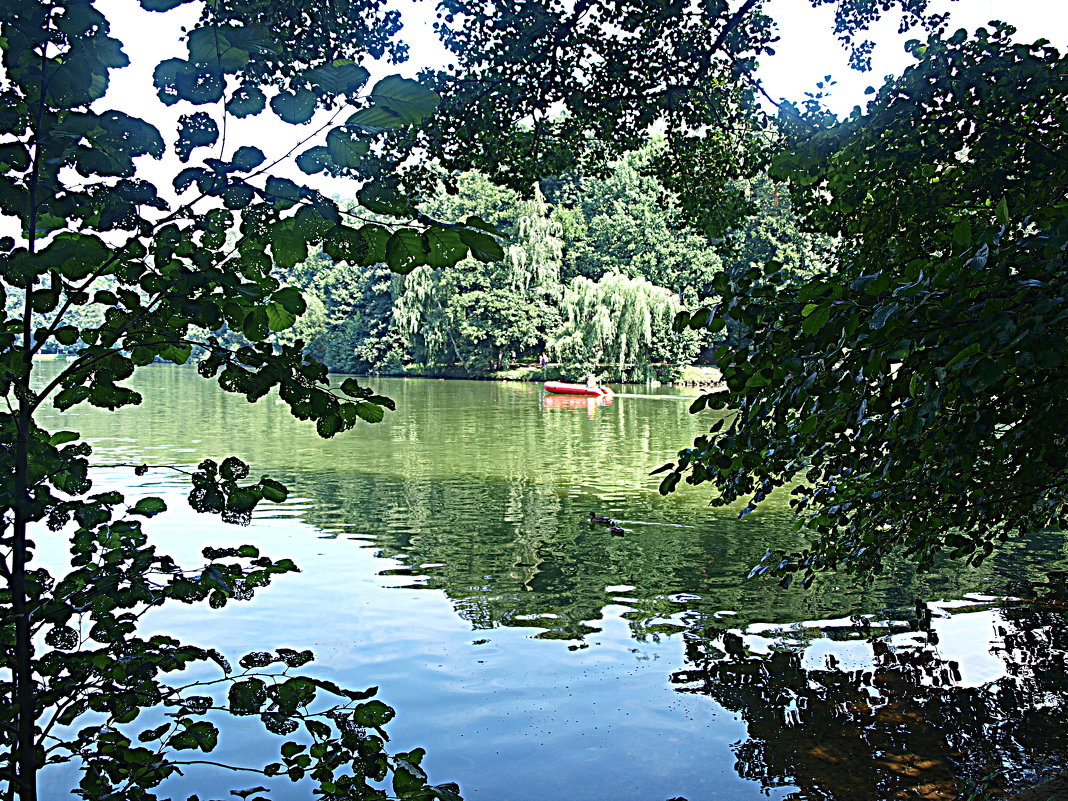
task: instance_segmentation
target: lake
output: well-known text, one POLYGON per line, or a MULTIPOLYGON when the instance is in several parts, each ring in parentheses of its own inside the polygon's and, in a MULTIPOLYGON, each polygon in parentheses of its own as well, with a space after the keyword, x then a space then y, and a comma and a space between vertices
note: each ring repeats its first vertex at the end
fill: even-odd
MULTIPOLYGON (((739 521, 736 510, 710 508, 703 490, 686 486, 665 499, 649 474, 709 426, 713 418, 688 414, 689 388, 622 388, 653 397, 617 397, 610 405, 544 396, 539 384, 378 378, 367 382, 398 403, 386 420, 325 441, 270 397, 253 406, 184 368, 152 365, 127 383, 145 394, 146 404, 112 413, 86 407, 41 415, 41 426, 80 431, 101 464, 188 464, 235 455, 291 488, 288 502, 262 505, 249 528, 230 527, 187 507, 182 477, 160 468, 138 478, 128 466, 96 472, 97 485, 166 497, 171 510, 145 526, 166 551, 196 565, 201 546, 254 543, 270 556, 293 558, 303 571, 221 611, 186 606, 153 612, 144 624, 231 656, 282 645, 315 650, 317 673, 349 687, 376 686, 399 714, 389 728, 395 750, 423 746, 432 782, 459 782, 465 798, 486 801, 815 798, 953 798, 952 778, 1008 770, 1014 784, 1068 758, 1062 722, 1068 708, 1065 537, 1051 533, 1012 543, 979 569, 943 566, 924 576, 894 564, 873 584, 832 576, 805 592, 744 578, 766 549, 792 543, 789 509, 779 497, 739 521), (591 512, 620 521, 622 537, 587 522, 591 512)), ((239 759, 255 751, 256 739, 224 732, 219 755, 239 759)), ((66 780, 60 770, 50 780, 56 789, 66 780)))

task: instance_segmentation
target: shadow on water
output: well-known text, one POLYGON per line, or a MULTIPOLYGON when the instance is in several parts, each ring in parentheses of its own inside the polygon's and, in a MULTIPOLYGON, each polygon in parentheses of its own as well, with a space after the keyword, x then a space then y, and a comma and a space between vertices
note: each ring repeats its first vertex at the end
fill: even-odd
POLYGON ((939 630, 955 628, 924 617, 908 631, 893 634, 855 623, 821 630, 818 624, 782 628, 762 627, 743 636, 729 633, 717 642, 702 636, 687 637, 687 668, 671 675, 679 692, 703 694, 742 716, 748 727, 748 738, 735 746, 739 776, 758 780, 768 788, 794 787, 788 798, 881 801, 898 798, 957 799, 960 778, 1002 774, 993 786, 1016 789, 1035 781, 1036 771, 1068 765, 1066 660, 1068 656, 1068 574, 1057 573, 1045 584, 1019 588, 1033 597, 1014 605, 978 610, 935 606, 930 610, 945 620, 979 614, 992 623, 986 681, 974 681, 967 667, 943 652, 939 630), (840 644, 852 642, 853 648, 828 647, 829 636, 840 644))
MULTIPOLYGON (((482 382, 374 381, 374 388, 397 399, 399 410, 384 423, 324 442, 270 400, 253 406, 223 394, 188 370, 150 367, 133 382, 152 402, 115 416, 87 409, 57 418, 53 426, 81 430, 105 462, 187 463, 234 454, 290 486, 294 500, 257 518, 269 529, 319 541, 306 558, 339 572, 355 552, 374 553, 370 576, 318 576, 303 608, 264 606, 257 614, 301 632, 319 603, 363 609, 356 592, 368 593, 397 633, 380 633, 342 615, 316 641, 367 670, 405 670, 383 689, 399 709, 398 723, 415 716, 431 756, 450 755, 469 798, 538 799, 584 785, 575 798, 654 801, 686 787, 691 801, 760 797, 886 801, 895 798, 955 799, 954 778, 1004 770, 1013 788, 1067 759, 1065 574, 1044 581, 1048 571, 1068 569, 1063 535, 1045 533, 1014 542, 978 569, 946 565, 920 576, 906 563, 893 563, 872 583, 829 576, 805 593, 742 579, 768 546, 795 546, 788 509, 776 499, 740 522, 731 510, 712 509, 694 489, 662 499, 648 474, 709 424, 686 413, 687 404, 621 397, 609 404, 546 400, 537 386, 482 382), (508 716, 524 717, 529 732, 532 709, 556 711, 533 717, 564 732, 535 749, 520 742, 508 716), (411 617, 415 597, 446 599, 451 620, 434 624, 411 617), (621 536, 587 522, 591 512, 619 521, 621 536), (590 698, 620 706, 588 719, 590 698), (1035 599, 1035 603, 998 603, 1003 595, 1035 599), (620 762, 640 750, 649 764, 620 762), (737 773, 738 782, 723 785, 722 771, 737 773), (641 671, 634 664, 642 659, 663 660, 641 671)), ((207 520, 196 535, 210 543, 218 534, 207 520)))

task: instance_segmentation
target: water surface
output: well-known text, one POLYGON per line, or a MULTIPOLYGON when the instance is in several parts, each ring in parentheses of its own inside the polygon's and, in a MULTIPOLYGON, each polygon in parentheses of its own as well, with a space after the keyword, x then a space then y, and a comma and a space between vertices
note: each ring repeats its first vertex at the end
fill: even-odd
MULTIPOLYGON (((375 685, 399 713, 391 729, 397 749, 426 746, 432 781, 458 781, 469 800, 626 799, 889 798, 904 790, 949 799, 954 775, 983 775, 1007 759, 1018 775, 1064 756, 1056 722, 1065 705, 1063 610, 1052 604, 1007 607, 992 600, 1028 582, 1045 582, 1031 595, 1050 595, 1049 570, 1065 569, 1064 539, 1053 535, 1013 544, 979 570, 945 567, 921 577, 896 564, 873 585, 834 577, 805 592, 742 580, 767 547, 791 545, 788 509, 778 498, 740 521, 733 510, 711 509, 703 492, 689 486, 664 499, 648 474, 709 426, 711 419, 687 414, 689 389, 635 390, 659 398, 618 398, 609 404, 544 397, 538 384, 382 379, 372 385, 398 402, 384 422, 324 441, 270 397, 253 406, 223 392, 188 369, 158 366, 142 370, 131 383, 147 403, 113 414, 82 407, 41 423, 80 431, 104 464, 183 464, 235 455, 291 488, 288 503, 259 510, 251 528, 236 529, 192 512, 181 499, 182 481, 164 469, 136 478, 128 467, 101 472, 100 480, 167 497, 173 510, 149 525, 167 549, 193 562, 201 546, 254 542, 273 556, 292 556, 303 569, 246 603, 218 611, 182 608, 155 613, 146 624, 233 655, 279 645, 313 648, 322 674, 351 687, 375 685), (591 512, 621 521, 623 537, 586 522, 591 512), (933 619, 908 622, 918 598, 931 603, 933 619)), ((222 753, 239 758, 254 746, 241 737, 223 741, 222 753)))

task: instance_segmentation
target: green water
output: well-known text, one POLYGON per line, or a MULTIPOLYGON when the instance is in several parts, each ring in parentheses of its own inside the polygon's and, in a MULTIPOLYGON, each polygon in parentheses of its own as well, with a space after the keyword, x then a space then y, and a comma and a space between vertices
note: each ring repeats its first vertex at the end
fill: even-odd
MULTIPOLYGON (((126 467, 100 472, 98 480, 166 496, 172 508, 152 529, 168 549, 192 559, 203 544, 258 543, 274 556, 292 556, 304 570, 251 602, 223 610, 181 609, 156 613, 147 623, 235 655, 275 644, 314 648, 323 672, 352 686, 378 685, 400 714, 392 727, 397 748, 424 745, 433 781, 459 781, 467 799, 754 799, 768 796, 834 797, 843 759, 778 754, 771 744, 802 726, 817 702, 796 688, 826 686, 845 690, 810 659, 836 653, 838 662, 876 671, 880 656, 849 617, 904 618, 916 599, 953 601, 974 593, 1001 593, 1007 580, 1041 580, 1048 569, 1066 566, 1063 537, 1038 537, 1012 546, 978 570, 944 568, 923 577, 897 565, 873 585, 833 578, 801 593, 742 579, 768 546, 790 545, 789 516, 782 500, 738 521, 735 511, 713 509, 695 487, 663 499, 649 474, 710 424, 711 418, 690 416, 680 397, 696 391, 642 388, 607 405, 545 398, 537 384, 385 379, 371 382, 399 406, 386 420, 324 442, 271 398, 254 405, 226 394, 188 369, 161 367, 143 369, 130 384, 146 396, 146 404, 111 414, 88 408, 40 419, 43 426, 79 430, 101 463, 187 464, 234 454, 292 489, 289 503, 260 511, 249 529, 234 529, 193 513, 181 500, 181 480, 162 469, 137 479, 126 467), (753 655, 730 664, 719 660, 726 630, 744 635, 753 655), (788 645, 809 660, 782 673, 758 656, 788 645), (591 511, 621 522, 623 537, 586 522, 591 511), (771 678, 794 676, 779 688, 771 678)), ((966 675, 946 680, 950 695, 1012 675, 1012 658, 991 658, 1005 613, 991 607, 964 613, 938 606, 939 665, 953 660, 966 675), (953 637, 969 645, 955 660, 945 654, 953 637)), ((876 771, 856 796, 878 799, 887 778, 876 771)), ((222 751, 240 758, 253 746, 238 737, 222 751)), ((1019 745, 1018 762, 1042 757, 1019 745)), ((932 649, 929 640, 897 644, 932 649)))

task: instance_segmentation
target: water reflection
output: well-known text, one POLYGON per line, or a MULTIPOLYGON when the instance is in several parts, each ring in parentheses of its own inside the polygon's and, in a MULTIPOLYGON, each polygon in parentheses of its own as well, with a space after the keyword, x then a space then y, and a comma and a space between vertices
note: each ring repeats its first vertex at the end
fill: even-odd
MULTIPOLYGON (((938 629, 954 629, 934 619, 915 632, 875 636, 866 620, 854 620, 850 625, 820 629, 817 624, 779 629, 758 626, 742 635, 730 632, 712 641, 703 632, 687 638, 687 668, 672 675, 679 692, 704 694, 744 718, 749 736, 735 747, 738 775, 760 781, 768 788, 795 787, 786 798, 875 801, 897 798, 957 799, 960 779, 1000 772, 1014 790, 1035 780, 1034 767, 1062 766, 1068 762, 1068 739, 1064 735, 1064 722, 1068 717, 1068 682, 1065 667, 1068 650, 1068 585, 1063 574, 1054 574, 1047 584, 1034 587, 1031 601, 986 612, 992 626, 989 655, 997 660, 997 678, 972 683, 959 661, 943 653, 938 629)), ((934 606, 935 614, 947 617, 976 611, 934 606)))
POLYGON ((546 410, 561 411, 585 411, 589 419, 595 419, 598 408, 610 405, 614 402, 614 396, 589 397, 545 394, 541 403, 546 410))

